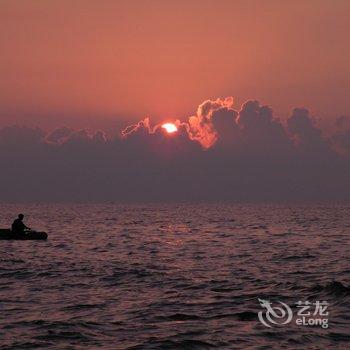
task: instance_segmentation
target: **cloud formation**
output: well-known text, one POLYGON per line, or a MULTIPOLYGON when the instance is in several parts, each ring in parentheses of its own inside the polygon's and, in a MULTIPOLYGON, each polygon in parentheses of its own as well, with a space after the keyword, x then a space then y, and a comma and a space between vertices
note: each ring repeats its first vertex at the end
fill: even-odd
POLYGON ((258 101, 248 101, 235 110, 233 98, 207 100, 198 107, 196 114, 183 121, 174 120, 179 132, 169 134, 159 125, 152 125, 150 119, 146 118, 138 123, 125 128, 118 137, 109 140, 101 130, 93 133, 63 127, 47 133, 38 128, 7 127, 0 130, 0 161, 2 165, 0 176, 0 193, 3 201, 144 201, 299 201, 348 200, 350 193, 349 179, 350 171, 350 123, 348 117, 338 118, 335 124, 336 132, 331 136, 324 135, 306 109, 296 108, 285 123, 275 117, 270 107, 261 105, 258 101))

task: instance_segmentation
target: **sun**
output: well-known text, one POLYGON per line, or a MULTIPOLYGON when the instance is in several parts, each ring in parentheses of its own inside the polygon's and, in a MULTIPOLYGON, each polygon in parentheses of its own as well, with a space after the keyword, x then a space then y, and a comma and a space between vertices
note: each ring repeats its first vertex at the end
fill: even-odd
POLYGON ((176 125, 172 123, 163 123, 161 127, 166 130, 166 132, 170 134, 175 132, 179 130, 178 129, 176 125))

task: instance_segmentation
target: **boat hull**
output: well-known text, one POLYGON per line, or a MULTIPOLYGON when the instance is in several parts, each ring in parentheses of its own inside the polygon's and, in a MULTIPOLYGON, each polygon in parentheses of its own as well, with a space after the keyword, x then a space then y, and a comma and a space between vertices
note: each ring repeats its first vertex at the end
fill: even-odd
POLYGON ((8 229, 0 229, 0 240, 46 240, 48 237, 47 233, 43 232, 30 231, 22 234, 17 234, 8 229))

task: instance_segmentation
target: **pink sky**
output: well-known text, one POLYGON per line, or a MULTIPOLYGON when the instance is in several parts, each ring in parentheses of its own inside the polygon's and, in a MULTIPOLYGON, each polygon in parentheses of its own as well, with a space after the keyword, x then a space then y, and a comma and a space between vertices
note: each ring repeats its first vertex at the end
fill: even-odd
POLYGON ((157 121, 170 117, 187 117, 203 100, 235 95, 238 106, 247 99, 255 99, 272 106, 281 117, 287 116, 294 107, 308 107, 312 113, 324 118, 335 118, 349 113, 350 67, 349 20, 350 2, 345 0, 325 1, 227 1, 223 0, 133 1, 2 0, 0 4, 0 43, 1 47, 0 64, 0 126, 15 123, 53 127, 64 125, 87 127, 110 127, 123 124, 122 120, 151 116, 157 121))

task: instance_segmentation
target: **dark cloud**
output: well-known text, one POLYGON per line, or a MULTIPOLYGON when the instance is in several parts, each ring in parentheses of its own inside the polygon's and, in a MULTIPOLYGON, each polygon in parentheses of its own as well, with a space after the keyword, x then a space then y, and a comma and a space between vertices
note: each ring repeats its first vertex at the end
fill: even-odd
POLYGON ((350 116, 341 116, 337 118, 335 123, 338 128, 338 129, 342 130, 343 129, 350 129, 350 116))
POLYGON ((2 165, 0 176, 0 191, 2 200, 23 201, 33 200, 62 201, 276 201, 291 201, 348 200, 350 193, 349 179, 350 171, 350 131, 345 117, 337 122, 337 133, 329 138, 324 135, 306 109, 295 109, 284 125, 268 106, 263 106, 257 101, 249 101, 236 111, 232 98, 202 102, 194 116, 185 121, 174 120, 179 132, 169 134, 159 125, 152 125, 149 117, 124 129, 119 137, 108 139, 101 130, 91 134, 84 130, 61 128, 48 133, 41 130, 22 127, 10 127, 0 130, 0 161, 2 165))
POLYGON ((337 128, 336 132, 335 133, 332 138, 332 141, 337 152, 343 155, 350 155, 350 117, 348 116, 342 116, 338 118, 337 118, 335 123, 337 128))
POLYGON ((292 116, 287 120, 288 130, 294 138, 296 145, 297 149, 306 156, 311 155, 316 158, 330 156, 334 155, 331 148, 330 140, 322 136, 322 132, 315 126, 313 121, 309 114, 309 112, 307 109, 297 108, 293 110, 292 116))
POLYGON ((64 127, 56 129, 45 136, 47 137, 45 138, 47 142, 56 143, 61 144, 59 143, 64 143, 74 132, 74 130, 70 128, 64 127))
MULTIPOLYGON (((218 138, 218 131, 213 124, 214 120, 213 116, 216 114, 216 116, 221 113, 225 111, 229 113, 231 111, 235 113, 232 108, 233 104, 233 98, 227 98, 225 99, 218 99, 214 101, 208 100, 204 102, 198 107, 197 112, 195 116, 191 116, 188 121, 188 131, 189 137, 193 140, 197 141, 201 144, 203 148, 207 149, 215 144, 218 138)), ((231 117, 231 122, 234 123, 234 119, 231 117)), ((233 117, 236 115, 231 115, 233 117)), ((226 118, 227 116, 223 117, 226 118)))
POLYGON ((12 126, 10 127, 6 127, 0 130, 0 145, 3 147, 21 147, 32 146, 41 142, 45 136, 45 132, 38 128, 32 128, 17 126, 12 126))

